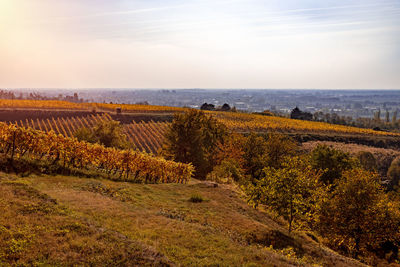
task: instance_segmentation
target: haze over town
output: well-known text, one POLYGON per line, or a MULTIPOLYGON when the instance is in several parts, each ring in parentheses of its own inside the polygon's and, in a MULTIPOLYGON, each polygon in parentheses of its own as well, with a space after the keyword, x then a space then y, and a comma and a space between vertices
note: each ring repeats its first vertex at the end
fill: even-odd
POLYGON ((375 1, 370 0, 310 1, 300 0, 272 1, 250 0, 201 0, 166 0, 109 1, 101 0, 37 0, 0 0, 0 60, 0 87, 7 88, 180 88, 298 88, 333 89, 400 89, 400 2, 395 0, 375 1))

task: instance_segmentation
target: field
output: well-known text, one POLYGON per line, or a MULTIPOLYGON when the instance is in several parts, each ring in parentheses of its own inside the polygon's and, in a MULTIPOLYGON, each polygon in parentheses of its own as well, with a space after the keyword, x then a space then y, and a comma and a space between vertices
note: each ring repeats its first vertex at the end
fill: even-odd
POLYGON ((110 181, 106 180, 59 176, 36 176, 23 178, 0 173, 0 263, 19 265, 85 265, 168 266, 336 266, 364 266, 357 262, 339 255, 303 233, 288 236, 284 223, 261 211, 254 210, 242 199, 241 195, 234 187, 221 185, 217 187, 204 183, 193 181, 187 185, 171 184, 145 185, 110 181), (200 203, 193 203, 188 200, 194 195, 201 195, 205 200, 200 203))
POLYGON ((387 132, 340 125, 338 125, 321 122, 298 120, 280 117, 259 115, 242 113, 224 112, 213 112, 212 114, 228 127, 229 129, 240 132, 261 132, 276 131, 284 133, 305 133, 340 134, 351 134, 367 136, 387 136, 400 137, 400 133, 387 132))
MULTIPOLYGON (((122 123, 129 141, 140 151, 157 155, 162 145, 164 133, 173 117, 174 112, 183 112, 185 108, 165 107, 146 105, 125 105, 94 103, 71 103, 63 101, 6 100, 0 100, 0 120, 45 131, 52 131, 67 136, 72 136, 80 127, 92 127, 98 120, 117 120, 122 123), (116 107, 122 107, 122 114, 115 114, 116 107)), ((400 134, 396 133, 331 124, 318 122, 295 120, 282 117, 267 116, 243 113, 223 112, 208 112, 233 131, 246 133, 251 132, 265 133, 273 131, 288 134, 301 142, 316 140, 327 141, 350 142, 380 147, 392 147, 400 150, 400 134)))
MULTIPOLYGON (((296 132, 303 132, 352 134, 386 136, 391 136, 400 137, 400 133, 396 133, 380 131, 375 131, 371 129, 365 129, 347 126, 330 124, 321 122, 295 120, 281 117, 267 116, 243 113, 225 112, 208 112, 212 114, 232 130, 245 132, 252 131, 260 132, 274 130, 287 133, 296 132)), ((64 101, 48 100, 49 101, 35 100, 0 100, 0 108, 15 109, 27 109, 31 108, 40 109, 46 109, 87 110, 103 110, 115 112, 116 108, 121 108, 123 113, 167 113, 182 112, 186 108, 146 105, 115 104, 95 103, 72 103, 64 101)))
POLYGON ((115 112, 117 108, 121 108, 122 112, 159 113, 167 113, 183 111, 185 110, 184 108, 149 105, 119 104, 93 103, 74 103, 65 101, 49 100, 12 100, 0 99, 0 108, 13 109, 38 109, 61 110, 82 110, 113 111, 115 112))
MULTIPOLYGON (((64 117, 54 117, 30 119, 10 121, 8 122, 23 127, 31 127, 31 128, 47 132, 53 131, 57 134, 61 134, 67 137, 73 137, 77 130, 83 127, 90 128, 100 121, 109 121, 115 119, 110 114, 106 113, 100 114, 92 114, 80 116, 64 117)), ((152 121, 146 122, 142 121, 138 122, 133 121, 123 124, 124 129, 128 139, 138 150, 143 152, 157 154, 162 145, 163 140, 163 136, 168 126, 168 122, 156 122, 152 121)))

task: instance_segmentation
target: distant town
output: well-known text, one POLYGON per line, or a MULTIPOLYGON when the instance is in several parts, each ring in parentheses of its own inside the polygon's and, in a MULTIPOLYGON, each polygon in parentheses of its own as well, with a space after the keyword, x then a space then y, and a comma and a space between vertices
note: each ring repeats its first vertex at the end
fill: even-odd
MULTIPOLYGON (((241 90, 214 89, 154 89, 150 90, 138 89, 49 89, 16 89, 10 90, 2 89, 6 92, 12 91, 15 98, 24 98, 37 99, 44 98, 65 100, 69 101, 118 103, 133 104, 137 103, 142 104, 200 108, 202 104, 207 103, 217 106, 221 106, 226 103, 238 110, 253 112, 261 112, 267 110, 287 116, 296 106, 303 111, 311 113, 322 112, 328 114, 336 114, 340 116, 351 116, 355 118, 373 118, 378 111, 383 117, 389 112, 389 120, 400 107, 400 90, 276 90, 272 89, 258 90, 245 89, 241 90)), ((4 93, 0 98, 11 98, 11 96, 4 93)))

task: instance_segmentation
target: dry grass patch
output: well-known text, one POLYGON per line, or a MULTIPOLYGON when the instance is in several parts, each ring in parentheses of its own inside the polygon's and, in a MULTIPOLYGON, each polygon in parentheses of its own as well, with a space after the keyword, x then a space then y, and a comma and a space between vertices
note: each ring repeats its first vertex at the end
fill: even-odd
POLYGON ((173 262, 186 266, 287 266, 316 264, 326 266, 356 266, 361 264, 341 256, 322 246, 303 234, 288 236, 285 225, 267 214, 256 210, 247 205, 240 192, 229 185, 221 185, 213 187, 201 182, 193 182, 188 185, 170 184, 147 185, 59 176, 60 177, 45 177, 25 178, 26 182, 34 181, 37 189, 66 206, 81 218, 98 228, 106 228, 121 234, 131 240, 135 240, 154 248, 173 262), (194 203, 187 200, 195 194, 200 194, 206 201, 194 203))
POLYGON ((101 227, 97 227, 85 219, 80 217, 67 207, 48 195, 41 192, 31 186, 27 181, 11 180, 2 177, 0 184, 0 231, 0 264, 21 266, 26 265, 95 265, 99 266, 112 265, 125 265, 129 266, 140 265, 158 265, 163 266, 171 264, 164 256, 139 242, 130 239, 114 230, 101 227))

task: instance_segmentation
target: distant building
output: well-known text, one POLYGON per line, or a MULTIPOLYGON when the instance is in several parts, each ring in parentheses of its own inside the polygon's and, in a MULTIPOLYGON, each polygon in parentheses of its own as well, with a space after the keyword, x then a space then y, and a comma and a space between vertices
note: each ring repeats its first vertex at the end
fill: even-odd
POLYGON ((205 103, 199 108, 202 110, 215 110, 215 106, 212 104, 205 103))
POLYGON ((230 104, 224 103, 222 107, 219 109, 222 111, 230 111, 231 109, 232 108, 228 105, 230 104))
POLYGON ((307 120, 311 120, 313 119, 313 115, 312 114, 308 112, 304 112, 302 111, 297 107, 296 107, 291 111, 290 118, 293 119, 307 120))

